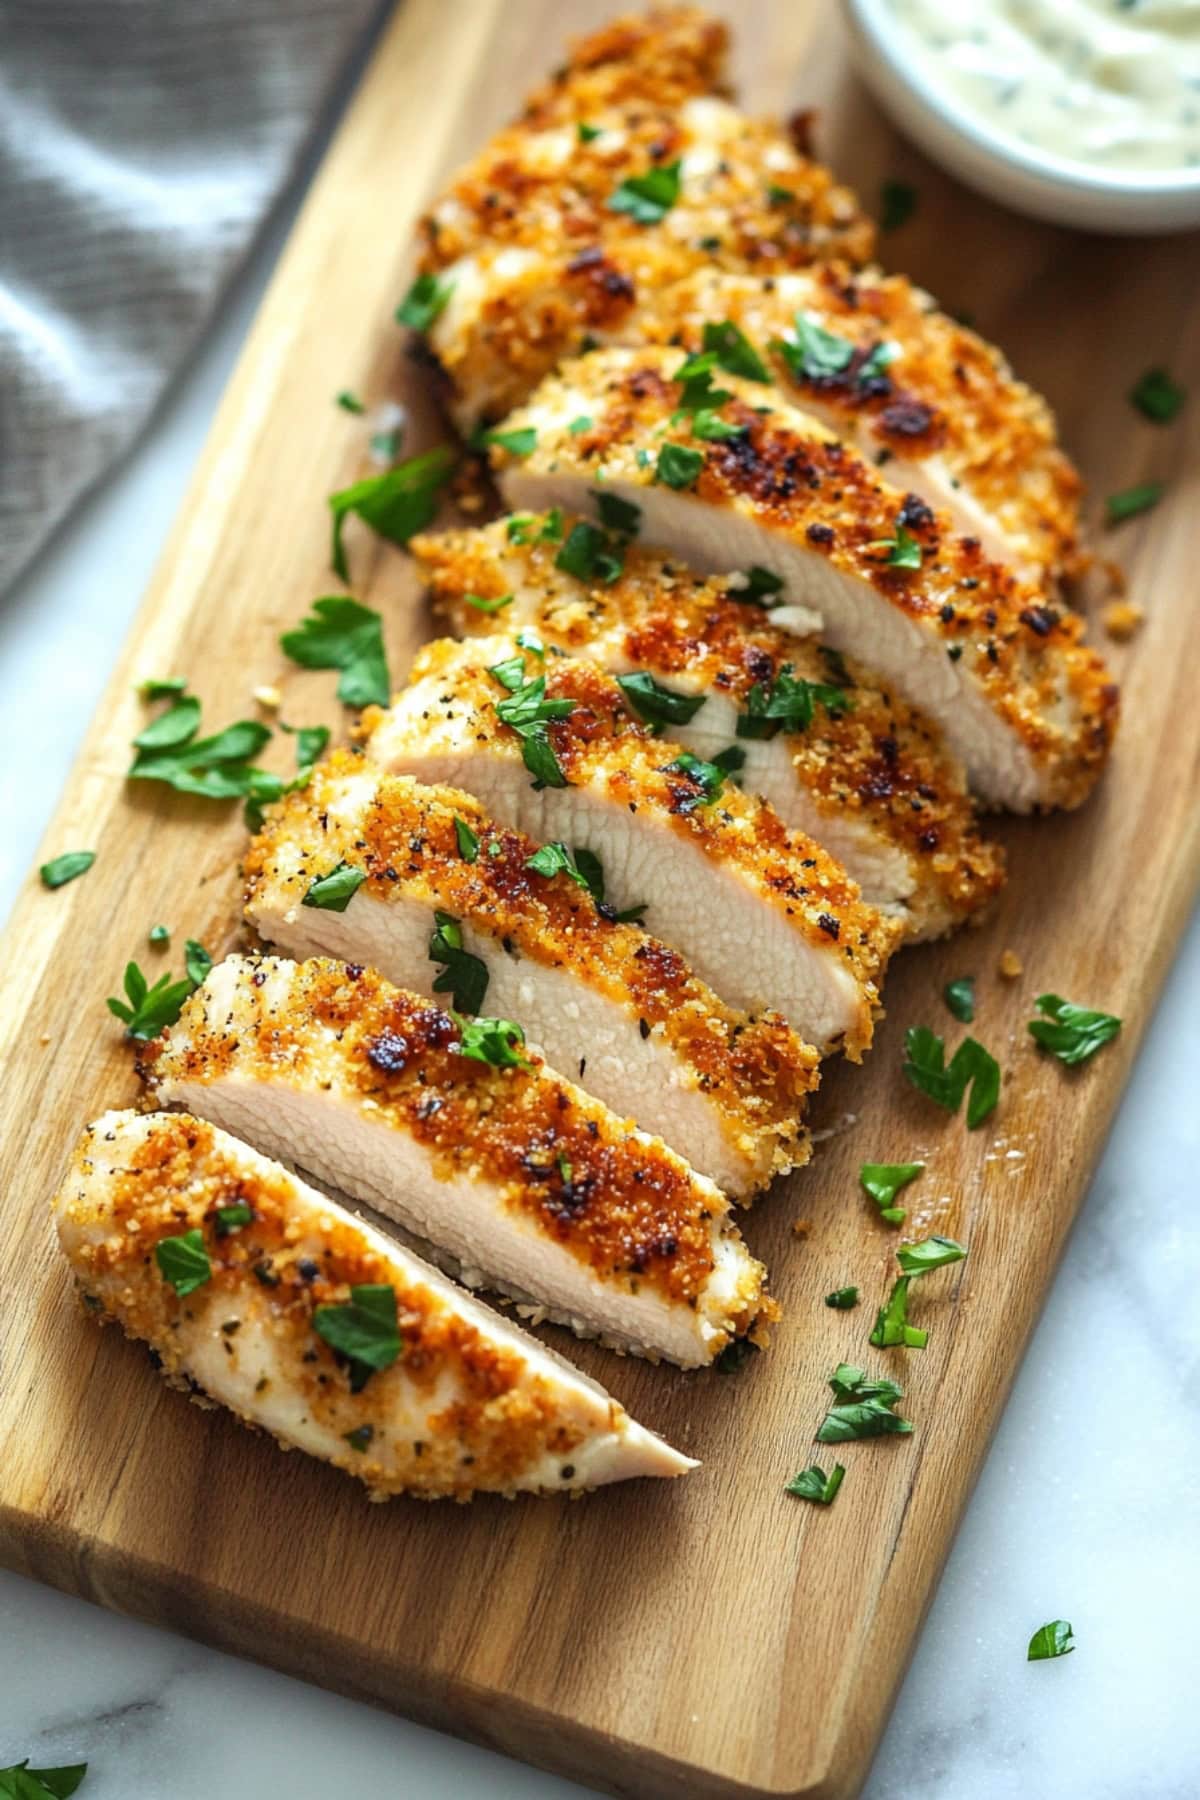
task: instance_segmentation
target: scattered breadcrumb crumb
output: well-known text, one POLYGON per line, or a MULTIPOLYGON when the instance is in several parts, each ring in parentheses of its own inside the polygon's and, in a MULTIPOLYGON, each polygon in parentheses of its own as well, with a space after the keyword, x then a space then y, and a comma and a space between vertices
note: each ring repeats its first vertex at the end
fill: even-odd
POLYGON ((811 1220, 805 1218, 793 1221, 792 1230, 795 1235, 802 1237, 807 1236, 811 1230, 812 1224, 811 1220))
POLYGON ((1006 949, 1000 957, 998 966, 1000 975, 1007 980, 1013 980, 1019 977, 1023 972, 1023 964, 1016 952, 1011 949, 1006 949))
POLYGON ((1125 600, 1114 600, 1103 609, 1101 616, 1103 627, 1108 637, 1118 642, 1127 642, 1136 634, 1144 620, 1144 610, 1138 603, 1125 600))
POLYGON ((276 686, 263 685, 253 690, 253 697, 256 702, 265 709, 271 711, 278 710, 282 703, 282 694, 276 686))

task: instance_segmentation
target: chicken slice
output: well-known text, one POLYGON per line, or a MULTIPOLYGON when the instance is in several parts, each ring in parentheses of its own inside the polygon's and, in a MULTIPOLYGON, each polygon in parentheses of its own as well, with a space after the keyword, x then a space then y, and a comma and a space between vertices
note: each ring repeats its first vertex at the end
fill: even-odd
POLYGON ((872 465, 774 389, 716 370, 718 404, 705 403, 706 378, 676 380, 684 359, 678 349, 600 350, 569 363, 505 423, 526 456, 495 444, 492 451, 506 500, 517 511, 555 507, 593 512, 602 491, 609 517, 623 504, 644 539, 705 573, 763 569, 784 582, 779 600, 817 615, 822 641, 859 661, 937 722, 976 790, 987 802, 1020 811, 1082 803, 1104 764, 1116 725, 1118 693, 1099 655, 1083 643, 1080 619, 1050 603, 1042 589, 1019 581, 918 498, 890 485, 872 465))
POLYGON ((572 862, 560 873, 539 871, 537 843, 495 824, 470 795, 383 774, 359 756, 342 751, 315 769, 307 785, 271 810, 246 859, 247 916, 263 938, 295 957, 323 954, 372 965, 391 981, 434 998, 434 985, 487 981, 469 1009, 518 1019, 552 1066, 575 1075, 602 1102, 661 1138, 729 1195, 745 1200, 779 1174, 807 1160, 810 1146, 801 1121, 807 1095, 818 1083, 817 1058, 778 1014, 750 1015, 727 1006, 691 972, 680 955, 594 900, 572 862), (365 879, 344 911, 305 904, 314 882, 338 865, 363 872, 365 879), (442 920, 458 943, 447 945, 442 920))
POLYGON ((871 255, 874 231, 853 197, 773 123, 748 119, 715 92, 724 55, 725 29, 688 10, 642 20, 624 19, 577 46, 561 75, 534 94, 518 121, 497 134, 421 221, 421 307, 412 313, 451 383, 453 411, 463 428, 501 415, 527 396, 540 377, 589 338, 615 333, 659 288, 697 269, 712 266, 771 273, 833 254, 855 263, 871 255))
POLYGON ((841 866, 808 837, 787 831, 770 807, 733 786, 728 770, 632 723, 617 682, 592 663, 524 649, 512 637, 428 644, 415 661, 411 683, 386 714, 370 708, 362 718, 372 760, 389 770, 467 788, 494 814, 534 838, 584 847, 600 859, 614 904, 645 904, 647 926, 684 955, 698 975, 732 1004, 752 1012, 771 1005, 822 1052, 843 1047, 856 1060, 870 1042, 877 997, 875 981, 900 935, 900 925, 868 906, 841 866), (538 722, 546 707, 557 717, 538 722))
POLYGON ((939 311, 933 299, 902 276, 828 263, 769 276, 733 274, 709 268, 652 295, 629 323, 623 341, 633 344, 638 328, 646 341, 702 352, 733 324, 786 395, 886 471, 892 487, 912 491, 949 518, 955 531, 978 538, 987 556, 1008 563, 1020 575, 1054 582, 1077 567, 1080 476, 1058 445, 1054 417, 1043 399, 1015 377, 1001 353, 971 330, 939 311))
POLYGON ((603 1389, 394 1241, 226 1133, 188 1115, 113 1112, 85 1128, 55 1203, 59 1241, 90 1307, 151 1346, 173 1385, 192 1384, 245 1421, 363 1480, 375 1499, 403 1492, 426 1498, 588 1489, 634 1476, 675 1476, 697 1465, 632 1420, 603 1389), (339 1324, 353 1323, 363 1300, 369 1301, 369 1362, 335 1353, 339 1324))
POLYGON ((547 645, 587 657, 617 675, 649 675, 662 687, 699 709, 670 723, 671 735, 697 755, 709 759, 737 736, 746 754, 741 783, 770 803, 787 827, 807 833, 843 864, 869 903, 900 918, 912 939, 935 937, 978 914, 1003 884, 1003 853, 980 834, 961 766, 946 752, 939 729, 860 668, 785 630, 727 581, 703 577, 635 545, 623 549, 623 570, 611 583, 585 579, 560 567, 561 550, 575 522, 528 514, 473 530, 417 538, 411 545, 432 588, 436 608, 459 634, 486 633, 502 618, 506 627, 532 629, 547 645), (753 717, 752 707, 785 702, 801 708, 788 722, 753 717))
POLYGON ((692 1367, 708 1363, 734 1338, 754 1331, 776 1310, 764 1291, 765 1271, 747 1252, 718 1189, 657 1140, 639 1132, 521 1048, 508 1021, 462 1022, 356 965, 234 957, 217 966, 185 1005, 178 1024, 147 1048, 142 1069, 155 1103, 184 1107, 342 1189, 435 1246, 472 1286, 490 1286, 618 1347, 692 1367))

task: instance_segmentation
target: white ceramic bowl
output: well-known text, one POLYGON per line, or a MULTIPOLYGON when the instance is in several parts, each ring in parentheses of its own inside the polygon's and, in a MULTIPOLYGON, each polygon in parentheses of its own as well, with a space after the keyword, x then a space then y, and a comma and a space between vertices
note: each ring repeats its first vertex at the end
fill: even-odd
POLYGON ((966 183, 1009 207, 1057 223, 1094 231, 1139 234, 1186 229, 1200 225, 1200 170, 1128 173, 1097 171, 1017 141, 977 119, 959 98, 936 83, 929 64, 906 54, 903 35, 887 0, 848 0, 846 9, 860 73, 896 124, 933 158, 966 183))

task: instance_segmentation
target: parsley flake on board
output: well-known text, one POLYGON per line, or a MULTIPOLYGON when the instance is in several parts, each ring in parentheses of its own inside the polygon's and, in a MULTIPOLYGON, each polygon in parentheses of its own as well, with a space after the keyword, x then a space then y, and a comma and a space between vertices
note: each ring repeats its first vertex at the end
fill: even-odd
POLYGON ((176 1023, 183 1005, 196 986, 188 977, 173 982, 169 973, 163 973, 151 986, 135 960, 126 965, 123 981, 125 1002, 110 996, 106 1001, 109 1011, 125 1024, 127 1037, 145 1042, 158 1036, 164 1027, 176 1023))
POLYGON ((967 976, 950 980, 943 989, 943 998, 948 1009, 956 1019, 964 1023, 973 1023, 975 1011, 975 976, 967 976))
POLYGON ((168 678, 149 678, 141 683, 137 691, 144 701, 150 702, 183 694, 187 686, 187 677, 170 677, 168 678))
POLYGON ((1033 1635, 1028 1645, 1027 1660, 1032 1661, 1055 1659, 1073 1652, 1075 1648, 1073 1628, 1071 1624, 1061 1619, 1043 1624, 1033 1635))
POLYGON ((349 569, 342 537, 346 519, 354 514, 387 541, 403 545, 435 517, 439 493, 449 480, 456 465, 455 452, 444 444, 419 454, 377 476, 365 478, 329 496, 328 503, 332 515, 331 564, 336 574, 344 581, 349 582, 349 569))
POLYGON ((424 333, 441 313, 448 302, 454 283, 441 280, 434 272, 426 272, 417 277, 395 313, 396 322, 424 333))
POLYGON ((213 966, 213 959, 202 944, 190 938, 185 941, 185 968, 188 979, 194 987, 199 987, 204 983, 213 966))
POLYGON ((337 696, 346 706, 361 707, 371 704, 387 705, 391 692, 380 614, 349 597, 334 595, 314 600, 311 614, 296 628, 280 636, 280 646, 291 660, 308 669, 339 670, 337 696))
POLYGON ((1165 491, 1165 485, 1162 481, 1151 480, 1108 496, 1105 502, 1106 522, 1110 525, 1115 525, 1155 507, 1162 498, 1165 491))
POLYGON ((728 372, 756 382, 767 383, 770 379, 766 365, 747 337, 733 321, 708 322, 703 326, 702 351, 714 354, 719 366, 728 372))
POLYGON ((907 1321, 908 1292, 912 1276, 902 1275, 895 1283, 886 1305, 878 1311, 876 1322, 867 1340, 875 1347, 903 1346, 910 1348, 925 1348, 929 1332, 910 1326, 907 1321))
POLYGON ((494 1017, 478 1017, 471 1020, 453 1012, 452 1017, 460 1033, 459 1051, 463 1056, 497 1068, 513 1067, 526 1068, 532 1066, 520 1052, 526 1042, 523 1028, 515 1022, 494 1017))
POLYGON ((815 1503, 827 1506, 832 1503, 844 1479, 846 1469, 841 1465, 836 1465, 828 1475, 815 1465, 800 1472, 786 1484, 785 1492, 815 1503))
POLYGON ((903 1390, 888 1378, 869 1378, 862 1369, 852 1365, 841 1364, 834 1372, 829 1384, 834 1393, 835 1405, 831 1407, 816 1434, 816 1442, 838 1443, 884 1435, 903 1435, 913 1432, 913 1424, 895 1413, 894 1407, 903 1396, 903 1390))
POLYGON ((94 851, 77 851, 64 853, 42 865, 39 871, 41 881, 46 888, 52 890, 62 887, 87 872, 97 859, 94 851))
POLYGON ((324 875, 314 879, 302 897, 302 906, 340 913, 345 912, 352 898, 366 878, 366 871, 342 861, 324 875))
POLYGON ((429 941, 428 952, 431 961, 443 966, 432 985, 434 993, 450 994, 452 1007, 459 1013, 476 1015, 480 1012, 489 984, 489 971, 481 958, 465 950, 461 923, 442 910, 434 910, 435 929, 429 941))
POLYGON ((643 174, 625 178, 609 198, 607 204, 609 210, 626 214, 639 224, 658 224, 678 200, 681 186, 681 160, 655 167, 643 174))
POLYGON ((912 1277, 963 1260, 967 1254, 966 1248, 949 1238, 936 1235, 914 1244, 900 1246, 895 1253, 902 1272, 912 1277))
POLYGON ((974 1130, 990 1115, 998 1102, 1001 1080, 999 1064, 974 1037, 965 1038, 946 1065, 943 1039, 926 1027, 913 1027, 906 1031, 904 1073, 913 1086, 950 1112, 957 1112, 965 1092, 970 1090, 967 1113, 967 1127, 974 1130))
POLYGON ((906 1216, 905 1209, 895 1206, 895 1195, 922 1173, 925 1167, 924 1162, 904 1165, 886 1165, 864 1164, 860 1169, 860 1182, 864 1190, 879 1205, 881 1217, 889 1223, 900 1224, 906 1216))
POLYGON ((881 188, 881 230, 886 233, 900 228, 912 217, 916 209, 918 196, 916 188, 908 183, 893 179, 883 181, 881 188))
POLYGON ((755 681, 747 696, 745 710, 739 714, 736 727, 737 737, 745 739, 770 739, 780 731, 803 731, 811 726, 818 703, 834 719, 853 709, 853 701, 842 688, 794 677, 793 664, 783 664, 773 682, 768 685, 755 681))
POLYGON ((1037 996, 1035 1006, 1048 1017, 1029 1021, 1027 1028, 1038 1044, 1068 1066, 1075 1066, 1089 1060, 1101 1048, 1117 1036, 1122 1028, 1122 1020, 1114 1015, 1077 1006, 1056 995, 1047 993, 1037 996))
POLYGON ((166 1237, 155 1244, 155 1259, 164 1278, 172 1287, 179 1298, 185 1298, 210 1280, 212 1272, 211 1263, 205 1247, 202 1233, 197 1227, 177 1236, 166 1237))
POLYGON ((1155 423, 1164 424, 1171 422, 1183 408, 1186 398, 1185 391, 1163 367, 1153 367, 1144 372, 1129 394, 1130 401, 1146 418, 1155 423))
POLYGON ((364 1284, 351 1287, 349 1303, 317 1306, 313 1314, 313 1326, 318 1335, 348 1362, 351 1392, 359 1392, 373 1373, 391 1367, 399 1358, 402 1346, 399 1332, 395 1289, 385 1284, 364 1284))
POLYGON ((824 1302, 826 1307, 836 1310, 850 1310, 858 1304, 861 1290, 854 1286, 848 1286, 834 1291, 826 1295, 824 1302))
POLYGON ((148 940, 151 945, 158 946, 169 946, 170 940, 170 928, 162 923, 153 925, 148 934, 148 940))
POLYGON ((81 1784, 88 1770, 88 1763, 66 1766, 33 1768, 25 1761, 0 1770, 0 1800, 69 1800, 81 1784))
POLYGON ((688 724, 705 704, 705 695, 687 695, 660 683, 646 671, 634 671, 617 677, 617 683, 634 713, 644 723, 657 730, 668 724, 688 724))
POLYGON ((257 721, 242 720, 207 738, 197 738, 201 704, 192 696, 180 696, 132 740, 136 755, 126 778, 160 782, 186 794, 217 800, 242 797, 251 805, 278 800, 289 788, 281 777, 254 764, 253 759, 271 738, 271 730, 257 721))
POLYGON ((355 415, 365 414, 365 405, 356 395, 347 390, 342 390, 336 397, 336 403, 342 410, 355 415))
POLYGON ((296 737, 296 755, 298 771, 307 777, 327 746, 331 735, 330 729, 325 726, 294 727, 280 721, 280 730, 296 737))
POLYGON ((477 863, 479 856, 479 838, 466 821, 456 815, 454 819, 454 826, 458 850, 462 860, 470 864, 477 863))
POLYGON ((668 441, 661 446, 655 467, 656 479, 675 490, 686 490, 694 485, 704 466, 704 453, 668 441))

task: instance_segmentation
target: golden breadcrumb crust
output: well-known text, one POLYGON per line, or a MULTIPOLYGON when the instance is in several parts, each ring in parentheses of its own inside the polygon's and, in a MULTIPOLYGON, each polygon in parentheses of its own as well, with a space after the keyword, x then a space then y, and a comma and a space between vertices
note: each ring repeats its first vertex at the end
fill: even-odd
MULTIPOLYGON (((890 486, 876 469, 815 420, 782 402, 774 391, 721 371, 721 388, 734 395, 721 409, 721 420, 742 429, 738 437, 704 444, 691 437, 688 414, 679 415, 678 350, 599 350, 569 363, 506 422, 506 431, 535 426, 538 442, 524 464, 532 474, 567 473, 650 488, 664 442, 701 452, 704 462, 690 491, 709 508, 731 508, 827 560, 840 574, 869 583, 879 596, 940 640, 1022 745, 1043 781, 1042 805, 1077 806, 1088 796, 1108 755, 1117 722, 1118 691, 1100 655, 1084 643, 1080 616, 1049 602, 1044 591, 986 557, 977 541, 959 535, 923 501, 890 486), (918 569, 892 566, 888 556, 901 528, 921 547, 918 569), (590 427, 575 433, 547 418, 568 420, 582 403, 587 405, 590 427)), ((489 453, 498 469, 515 459, 497 444, 489 453)))
POLYGON ((525 397, 538 379, 590 335, 612 333, 653 291, 697 268, 713 265, 768 273, 836 254, 853 263, 870 256, 875 233, 850 193, 801 153, 778 126, 741 117, 713 93, 725 33, 698 15, 685 11, 641 20, 621 20, 576 48, 564 72, 534 94, 518 122, 498 133, 421 220, 421 273, 442 274, 468 256, 477 262, 448 276, 463 290, 430 332, 432 346, 459 397, 463 419, 498 416, 525 397), (683 157, 683 184, 665 222, 641 222, 610 204, 623 182, 673 165, 683 157))
MULTIPOLYGON (((189 1376, 189 1342, 219 1330, 232 1371, 248 1338, 269 1339, 271 1361, 298 1407, 343 1447, 328 1459, 378 1492, 467 1497, 475 1490, 509 1491, 547 1456, 568 1459, 586 1435, 563 1411, 551 1385, 506 1344, 490 1340, 399 1264, 383 1256, 350 1215, 330 1201, 317 1216, 297 1203, 297 1183, 283 1168, 248 1155, 222 1132, 183 1113, 144 1117, 114 1115, 83 1132, 55 1205, 71 1228, 70 1260, 85 1295, 133 1337, 153 1345, 169 1378, 189 1376), (360 1393, 352 1394, 346 1369, 312 1326, 317 1306, 343 1304, 360 1284, 389 1284, 395 1292, 402 1354, 392 1367, 373 1373, 360 1393), (201 1231, 212 1279, 181 1299, 156 1266, 155 1244, 193 1229, 201 1231), (430 1407, 420 1437, 397 1436, 392 1421, 422 1405, 430 1407), (252 1222, 222 1236, 216 1211, 233 1205, 252 1209, 252 1222), (369 1441, 362 1451, 345 1439, 350 1431, 369 1441)), ((257 1424, 251 1406, 238 1416, 257 1424)), ((624 1415, 613 1403, 614 1429, 624 1415)))
POLYGON ((314 879, 342 861, 368 876, 353 904, 409 899, 446 912, 540 964, 568 971, 583 984, 603 993, 665 1039, 678 1059, 685 1079, 707 1096, 748 1162, 756 1164, 759 1185, 808 1159, 810 1145, 800 1122, 806 1098, 820 1080, 818 1056, 776 1012, 753 1016, 727 1005, 693 974, 680 954, 639 928, 608 916, 564 873, 548 878, 528 866, 539 846, 525 835, 498 825, 470 794, 372 770, 375 785, 366 803, 348 810, 347 793, 363 779, 363 758, 340 750, 314 770, 308 784, 271 809, 245 860, 247 914, 253 921, 263 908, 286 910, 300 901, 314 879), (465 861, 458 843, 457 822, 472 831, 479 847, 474 861, 465 861))
MULTIPOLYGON (((901 926, 868 906, 842 866, 803 833, 787 831, 772 808, 726 782, 716 800, 706 804, 701 781, 678 765, 682 747, 633 723, 616 680, 586 659, 546 657, 546 698, 573 702, 573 712, 545 728, 567 785, 601 788, 617 806, 647 810, 714 862, 732 867, 813 946, 841 957, 861 989, 863 1006, 842 1047, 855 1060, 869 1044, 878 997, 876 983, 901 935, 901 926)), ((502 655, 523 655, 515 641, 490 640, 482 656, 473 644, 440 639, 422 648, 414 662, 410 684, 428 694, 429 712, 421 720, 422 733, 436 732, 438 718, 468 721, 468 734, 475 742, 520 760, 521 748, 517 733, 499 718, 494 705, 506 696, 487 666, 502 655)), ((369 707, 362 716, 361 731, 368 741, 388 715, 369 707)))
MULTIPOLYGON (((225 1079, 276 1084, 324 1096, 414 1140, 428 1152, 435 1179, 477 1179, 495 1185, 503 1207, 524 1218, 590 1270, 599 1282, 633 1292, 650 1289, 672 1306, 700 1304, 714 1267, 714 1232, 736 1236, 723 1195, 657 1140, 638 1136, 603 1106, 546 1068, 536 1053, 526 1052, 527 1066, 498 1069, 463 1055, 461 1029, 450 1014, 388 983, 372 970, 319 958, 296 964, 267 957, 239 959, 232 1004, 221 1003, 206 983, 185 1004, 178 1023, 144 1049, 139 1066, 152 1097, 178 1083, 213 1084, 225 1079)), ((725 1323, 733 1336, 748 1330, 756 1318, 764 1270, 748 1260, 744 1292, 725 1323)))
MULTIPOLYGON (((857 815, 909 858, 919 886, 909 902, 917 928, 931 936, 981 911, 1004 883, 1004 853, 981 835, 962 772, 934 723, 848 659, 830 659, 817 643, 772 626, 768 611, 739 599, 724 579, 699 577, 678 563, 635 545, 626 548, 622 573, 612 584, 583 580, 556 567, 560 543, 544 536, 547 515, 540 515, 511 539, 506 519, 475 530, 420 536, 410 546, 431 586, 436 607, 461 635, 487 633, 495 622, 466 599, 516 595, 505 623, 531 623, 547 643, 604 661, 608 655, 662 678, 687 676, 689 690, 710 688, 744 709, 753 688, 770 688, 785 666, 800 680, 843 687, 854 708, 838 714, 818 705, 807 729, 782 734, 796 774, 820 810, 832 815, 857 815)), ((561 529, 568 534, 576 521, 566 518, 561 529)))
POLYGON ((744 330, 781 388, 831 413, 839 431, 855 427, 869 439, 880 467, 894 456, 912 463, 936 456, 948 474, 995 522, 1011 545, 1005 559, 1053 581, 1077 572, 1081 478, 1058 444, 1055 420, 1044 399, 1015 377, 1002 354, 972 330, 939 311, 934 300, 903 276, 829 262, 814 266, 788 283, 707 271, 647 298, 637 317, 648 341, 701 350, 705 324, 731 320, 744 330), (842 369, 813 375, 778 348, 780 341, 795 340, 796 288, 802 289, 800 309, 823 328, 855 346, 855 353, 842 369), (873 353, 892 357, 881 369, 870 363, 873 353))

